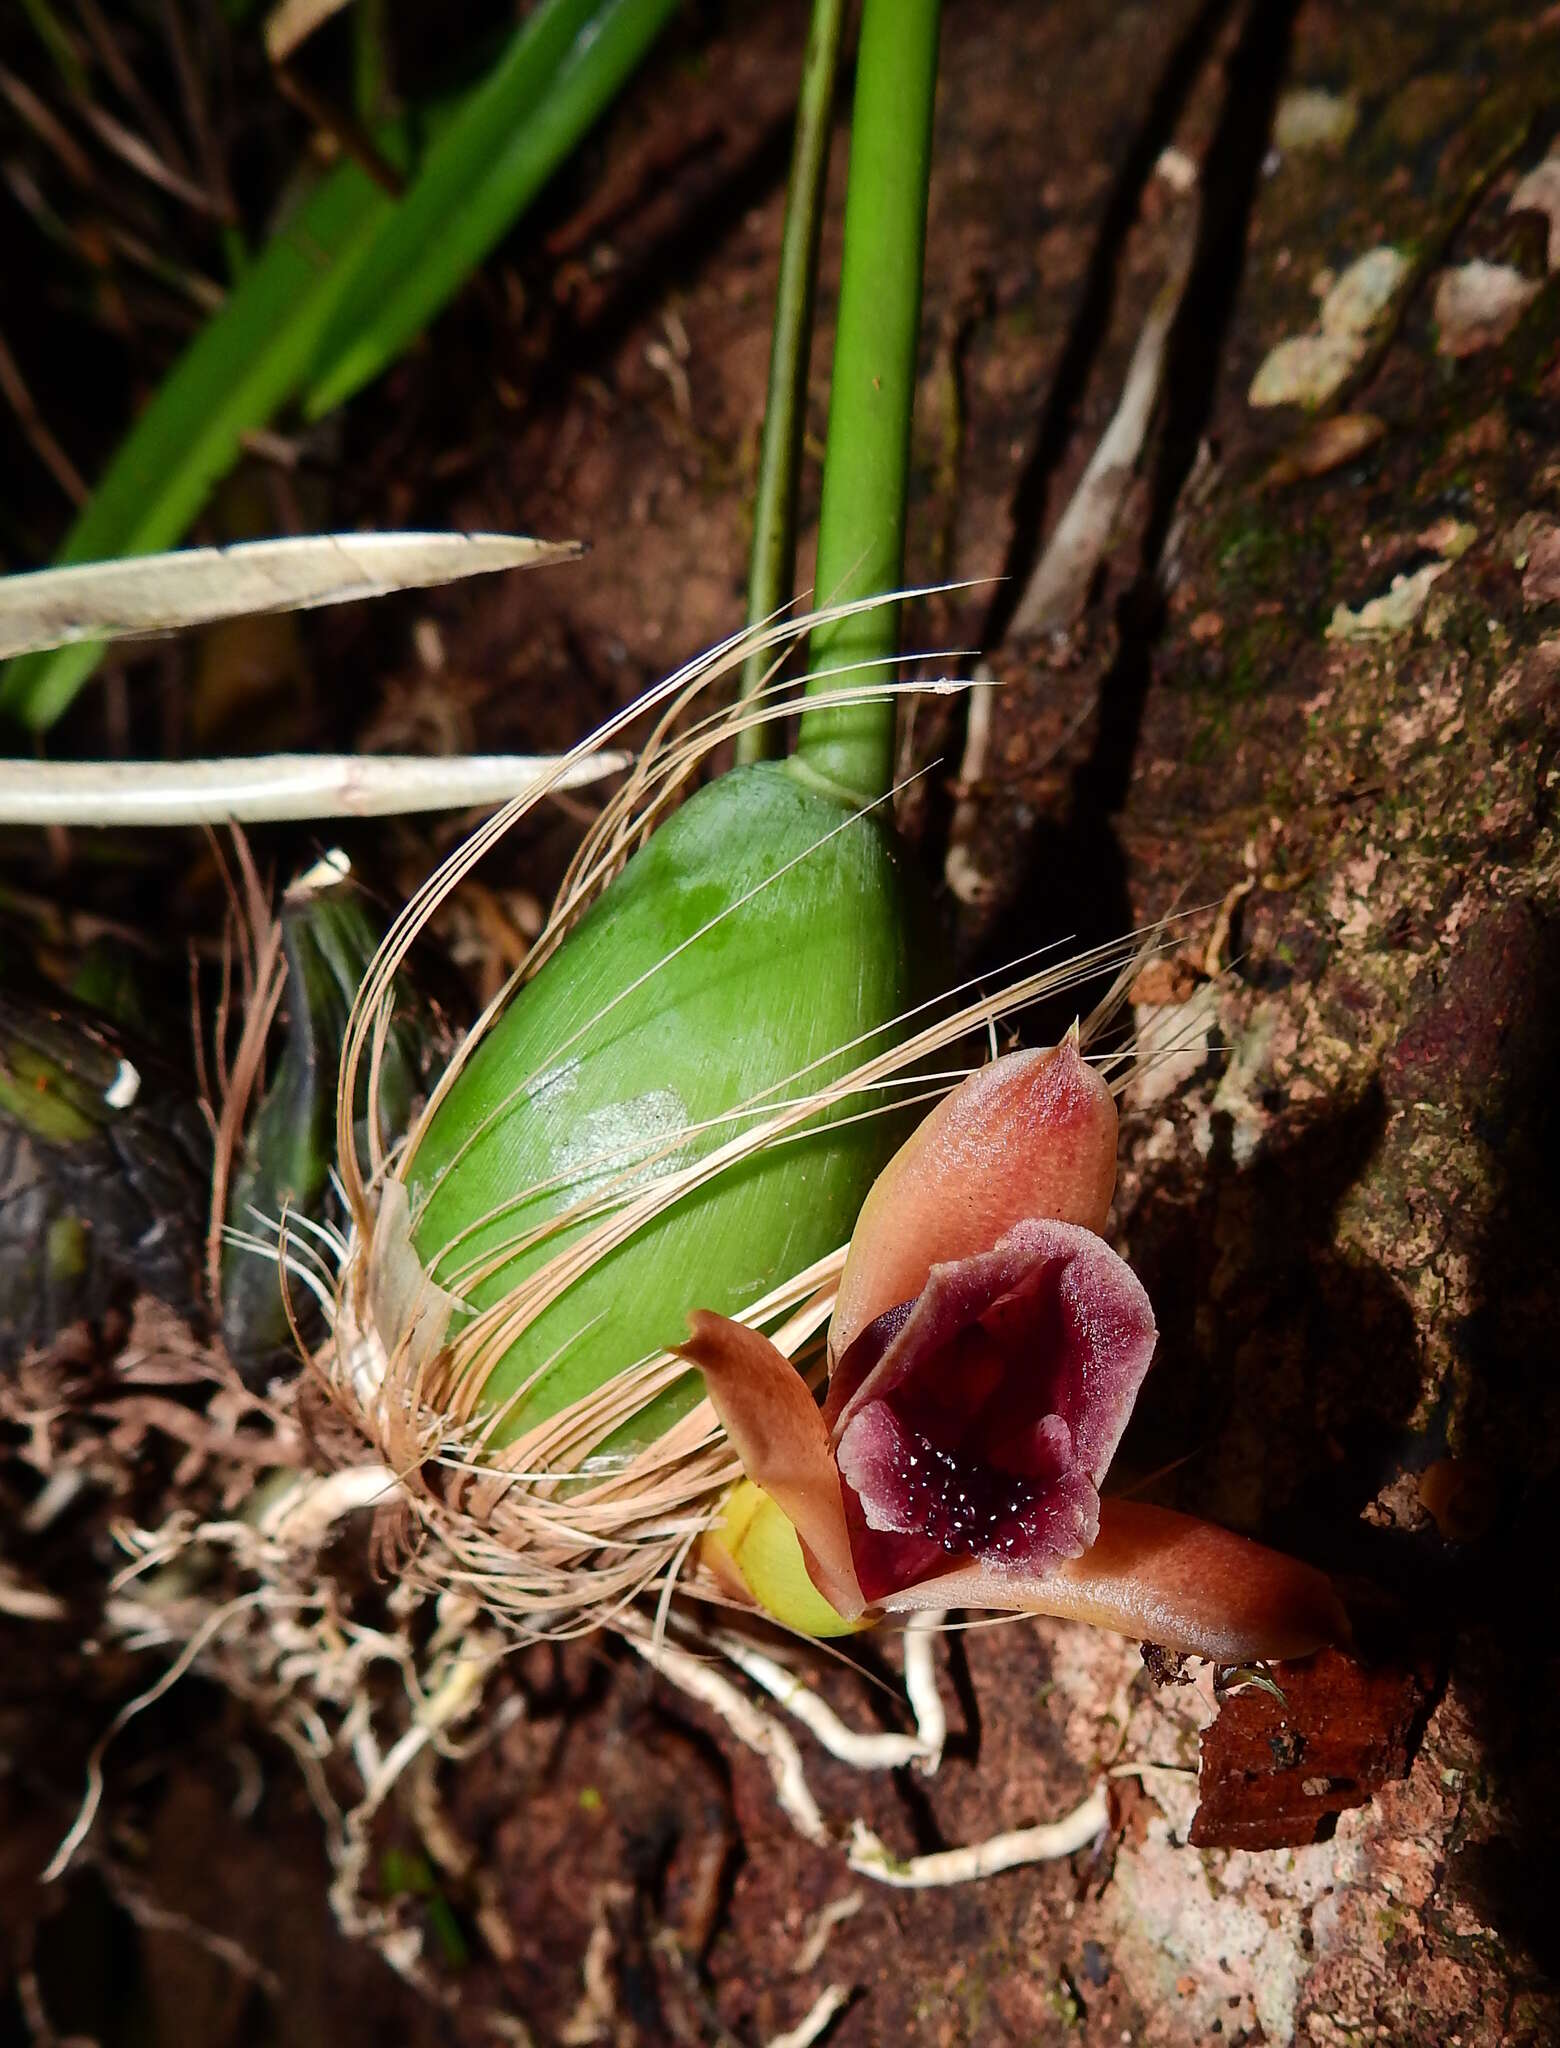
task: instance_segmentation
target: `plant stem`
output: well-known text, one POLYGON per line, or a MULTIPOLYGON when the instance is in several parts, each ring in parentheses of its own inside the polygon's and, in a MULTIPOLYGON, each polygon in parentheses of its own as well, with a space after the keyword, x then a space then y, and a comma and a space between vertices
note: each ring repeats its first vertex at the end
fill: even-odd
MULTIPOLYGON (((803 436, 816 269, 845 0, 815 0, 798 98, 797 120, 780 257, 772 347, 755 508, 749 589, 748 624, 756 627, 788 603, 793 591, 796 497, 803 436)), ((752 761, 769 753, 775 727, 764 723, 747 728, 737 739, 737 760, 752 761)), ((774 659, 769 649, 752 653, 743 672, 742 693, 750 697, 760 688, 774 659)))
MULTIPOLYGON (((901 582, 910 437, 919 335, 921 283, 941 0, 864 0, 858 57, 841 284, 819 532, 816 593, 820 606, 893 590, 901 582)), ((887 697, 859 707, 814 710, 803 715, 796 760, 803 771, 864 802, 886 794, 893 782, 895 700, 887 697)), ((862 680, 879 679, 897 650, 898 606, 885 605, 819 630, 812 639, 811 664, 817 674, 808 694, 846 686, 852 669, 866 669, 862 680)))

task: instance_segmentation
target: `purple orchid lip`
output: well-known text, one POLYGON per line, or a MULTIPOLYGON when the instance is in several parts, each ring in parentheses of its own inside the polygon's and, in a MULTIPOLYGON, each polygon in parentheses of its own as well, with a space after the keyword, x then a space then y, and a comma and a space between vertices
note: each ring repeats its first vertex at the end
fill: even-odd
POLYGON ((1148 1296, 1124 1262, 1091 1232, 1070 1224, 1031 1220, 1014 1226, 992 1251, 933 1267, 921 1295, 880 1315, 852 1343, 832 1378, 824 1415, 840 1476, 851 1552, 864 1598, 879 1601, 965 1560, 1032 1577, 1083 1554, 1099 1534, 1099 1487, 1152 1358, 1157 1334, 1148 1296))
POLYGON ((821 1411, 791 1362, 756 1330, 699 1309, 681 1355, 702 1370, 712 1402, 748 1477, 793 1525, 811 1583, 844 1619, 937 1605, 1055 1614, 1222 1661, 1297 1656, 1348 1637, 1348 1619, 1326 1574, 1217 1526, 1144 1502, 1100 1499, 1098 1491, 1156 1347, 1155 1321, 1143 1287, 1101 1238, 1115 1185, 1116 1113, 1109 1089, 1070 1040, 1048 1051, 1011 1053, 963 1081, 925 1120, 874 1184, 851 1238, 830 1331, 831 1382, 821 1411))

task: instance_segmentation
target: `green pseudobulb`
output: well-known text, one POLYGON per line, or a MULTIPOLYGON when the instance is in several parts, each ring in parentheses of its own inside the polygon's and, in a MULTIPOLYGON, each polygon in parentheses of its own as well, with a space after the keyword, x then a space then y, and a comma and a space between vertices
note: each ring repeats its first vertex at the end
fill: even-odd
MULTIPOLYGON (((625 1164, 669 1144, 670 1154, 639 1177, 700 1158, 748 1126, 746 1117, 682 1135, 762 1095, 774 1106, 836 1078, 895 1040, 927 980, 927 936, 891 826, 776 763, 738 768, 703 789, 657 831, 492 1028, 433 1117, 408 1169, 415 1249, 436 1280, 475 1307, 488 1307, 569 1240, 560 1234, 519 1253, 473 1286, 461 1270, 604 1187, 625 1164)), ((511 1439, 653 1352, 683 1341, 691 1308, 735 1314, 846 1239, 867 1190, 905 1132, 874 1094, 853 1096, 803 1132, 723 1171, 606 1255, 525 1330, 487 1379, 480 1404, 489 1413, 537 1376, 501 1424, 500 1441, 511 1439)), ((608 1448, 625 1453, 653 1440, 700 1398, 692 1373, 619 1430, 608 1448)))

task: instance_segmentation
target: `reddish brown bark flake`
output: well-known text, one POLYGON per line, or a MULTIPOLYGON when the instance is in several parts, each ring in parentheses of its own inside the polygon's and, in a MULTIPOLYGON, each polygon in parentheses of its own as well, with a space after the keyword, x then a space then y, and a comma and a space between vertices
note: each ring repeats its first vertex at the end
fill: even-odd
POLYGON ((1200 1802, 1189 1836, 1193 1846, 1266 1850, 1315 1842, 1332 1815, 1365 1804, 1376 1790, 1406 1773, 1432 1696, 1433 1678, 1427 1670, 1392 1664, 1367 1667, 1348 1654, 1326 1650, 1313 1658, 1272 1668, 1283 1702, 1261 1687, 1248 1686, 1227 1698, 1201 1739, 1200 1802))

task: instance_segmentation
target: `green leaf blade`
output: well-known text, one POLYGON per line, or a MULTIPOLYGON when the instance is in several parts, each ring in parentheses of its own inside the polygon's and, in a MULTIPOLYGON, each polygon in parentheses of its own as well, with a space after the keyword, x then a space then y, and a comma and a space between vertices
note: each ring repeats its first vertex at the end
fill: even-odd
POLYGON ((305 396, 305 413, 315 420, 341 404, 380 373, 417 336, 492 249, 628 81, 680 0, 545 0, 515 38, 504 58, 437 141, 420 176, 378 235, 320 343, 305 396))
MULTIPOLYGON (((263 425, 298 387, 329 315, 394 204, 356 164, 336 169, 254 263, 219 314, 201 331, 134 425, 56 558, 64 564, 159 552, 179 541, 239 452, 244 434, 263 425)), ((0 714, 36 732, 48 729, 68 707, 101 658, 103 642, 87 641, 12 660, 0 675, 0 714)))

